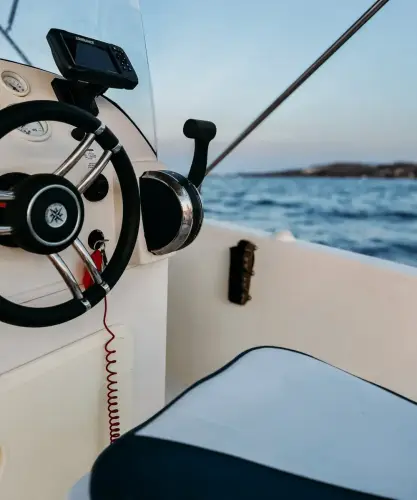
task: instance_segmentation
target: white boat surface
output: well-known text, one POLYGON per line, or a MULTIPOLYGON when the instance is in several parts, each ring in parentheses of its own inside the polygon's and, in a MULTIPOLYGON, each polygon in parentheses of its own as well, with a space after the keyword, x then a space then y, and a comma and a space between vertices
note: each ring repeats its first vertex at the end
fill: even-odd
POLYGON ((196 151, 188 179, 158 161, 154 139, 153 100, 139 5, 134 0, 99 0, 86 6, 82 17, 73 7, 73 0, 39 0, 34 23, 29 0, 12 3, 11 29, 4 29, 0 45, 0 317, 0 500, 20 500, 168 498, 221 499, 277 498, 278 491, 288 498, 416 498, 417 348, 415 299, 417 272, 415 268, 299 240, 285 231, 275 235, 204 219, 198 190, 207 168, 207 149, 216 132, 213 123, 190 119, 184 127, 186 137, 195 141, 196 151), (100 262, 104 245, 109 263, 101 273, 100 262))

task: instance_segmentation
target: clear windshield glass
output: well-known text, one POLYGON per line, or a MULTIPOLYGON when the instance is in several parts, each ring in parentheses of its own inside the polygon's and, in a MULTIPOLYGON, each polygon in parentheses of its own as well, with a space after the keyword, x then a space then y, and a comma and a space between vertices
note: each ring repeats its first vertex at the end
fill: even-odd
POLYGON ((155 150, 156 142, 152 90, 145 41, 138 0, 0 0, 0 58, 28 64, 59 74, 45 36, 50 28, 58 28, 118 45, 125 50, 135 69, 139 79, 139 85, 133 90, 120 90, 110 89, 105 95, 117 102, 135 122, 155 150))

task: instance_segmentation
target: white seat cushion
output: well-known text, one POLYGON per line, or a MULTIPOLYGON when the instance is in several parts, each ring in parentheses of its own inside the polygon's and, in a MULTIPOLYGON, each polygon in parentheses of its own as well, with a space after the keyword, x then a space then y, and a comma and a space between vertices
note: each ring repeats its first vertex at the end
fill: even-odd
MULTIPOLYGON (((417 410, 416 404, 308 356, 288 350, 267 347, 249 351, 212 376, 194 386, 143 425, 132 431, 103 453, 93 470, 92 482, 106 481, 106 467, 118 463, 121 484, 131 481, 130 490, 151 491, 145 483, 152 475, 145 467, 158 467, 160 480, 178 466, 177 476, 184 472, 184 485, 190 489, 190 474, 200 459, 199 480, 210 460, 211 470, 207 470, 208 483, 214 484, 225 480, 215 476, 214 457, 224 461, 224 455, 230 457, 230 478, 236 471, 236 458, 240 461, 246 482, 253 469, 254 481, 259 481, 261 470, 277 471, 276 480, 271 480, 271 488, 279 489, 284 480, 287 488, 305 492, 306 496, 321 484, 382 497, 416 500, 417 496, 417 410), (174 444, 183 446, 172 455, 172 461, 168 458, 174 444), (122 468, 122 463, 126 463, 126 473, 122 468), (148 453, 148 463, 143 455, 148 453)), ((320 498, 358 498, 354 496, 344 496, 340 493, 320 493, 320 498)), ((175 484, 168 492, 182 487, 181 479, 176 477, 175 484)), ((206 491, 196 498, 211 498, 206 491)), ((162 489, 159 496, 155 493, 154 499, 165 498, 162 489)), ((129 497, 120 491, 119 500, 129 497)), ((119 484, 115 478, 111 486, 119 484)), ((216 498, 223 498, 219 491, 216 498)))

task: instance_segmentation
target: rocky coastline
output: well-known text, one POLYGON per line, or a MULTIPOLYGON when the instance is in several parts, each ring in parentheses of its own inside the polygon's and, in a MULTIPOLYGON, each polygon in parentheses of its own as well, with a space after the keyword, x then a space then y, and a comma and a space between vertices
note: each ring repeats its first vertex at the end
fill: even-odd
POLYGON ((345 178, 408 178, 413 179, 417 178, 417 164, 404 162, 399 162, 373 165, 364 163, 343 163, 341 162, 324 165, 319 165, 301 169, 284 170, 282 171, 243 173, 241 175, 247 177, 322 177, 345 178))

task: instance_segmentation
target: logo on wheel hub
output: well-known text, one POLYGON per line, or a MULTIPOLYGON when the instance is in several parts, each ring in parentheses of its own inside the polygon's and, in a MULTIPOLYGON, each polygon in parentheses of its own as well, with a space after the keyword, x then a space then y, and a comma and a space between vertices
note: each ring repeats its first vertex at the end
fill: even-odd
POLYGON ((47 208, 45 214, 45 219, 47 224, 52 228, 58 228, 64 225, 67 219, 67 212, 65 206, 60 203, 54 203, 47 208))

